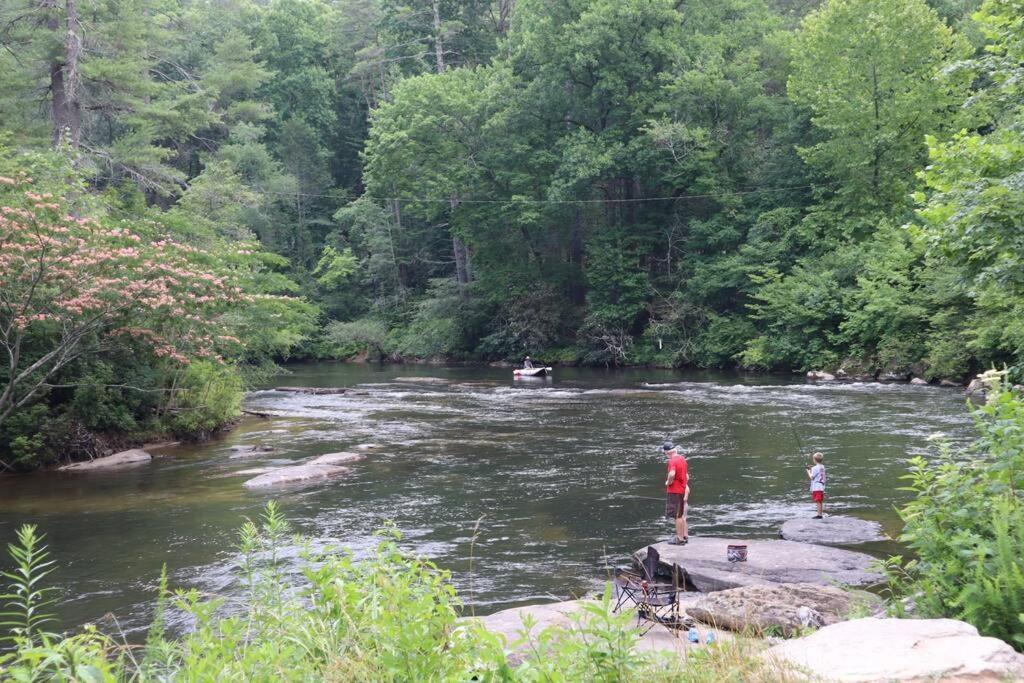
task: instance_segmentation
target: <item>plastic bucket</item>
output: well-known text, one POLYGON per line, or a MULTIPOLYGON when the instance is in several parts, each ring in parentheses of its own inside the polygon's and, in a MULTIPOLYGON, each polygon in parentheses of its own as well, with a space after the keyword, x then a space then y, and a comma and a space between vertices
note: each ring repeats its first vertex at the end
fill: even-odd
POLYGON ((727 546, 727 560, 730 562, 746 562, 747 560, 748 549, 747 545, 735 545, 731 544, 727 546))

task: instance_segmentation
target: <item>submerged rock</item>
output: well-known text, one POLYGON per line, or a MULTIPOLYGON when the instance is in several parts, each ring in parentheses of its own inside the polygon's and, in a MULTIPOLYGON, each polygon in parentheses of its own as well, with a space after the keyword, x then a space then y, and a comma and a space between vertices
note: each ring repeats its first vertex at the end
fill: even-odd
MULTIPOLYGON (((869 555, 853 551, 786 540, 740 540, 711 537, 691 537, 687 545, 679 546, 662 543, 653 544, 660 554, 660 569, 666 576, 670 575, 672 564, 677 563, 686 570, 694 586, 702 592, 710 592, 746 586, 779 583, 807 583, 823 585, 844 584, 854 586, 868 585, 882 580, 882 575, 872 567, 875 559, 869 555), (748 546, 748 561, 731 563, 726 560, 726 547, 731 544, 744 544, 748 546)), ((634 562, 641 563, 647 552, 645 548, 633 553, 634 562)))
POLYGON ((837 622, 844 618, 855 608, 877 609, 882 602, 879 597, 863 591, 852 592, 835 587, 812 584, 779 584, 775 585, 750 586, 715 592, 702 597, 695 605, 686 608, 687 613, 699 621, 733 631, 748 631, 756 635, 773 632, 777 635, 789 637, 808 627, 819 627, 837 622))
POLYGON ((928 381, 922 378, 918 377, 911 378, 909 383, 912 385, 918 385, 925 386, 930 385, 928 381))
POLYGON ((813 370, 808 372, 806 376, 808 380, 821 381, 833 381, 836 379, 835 375, 826 372, 813 370))
POLYGON ((810 635, 774 646, 764 654, 771 661, 789 663, 806 669, 816 676, 828 680, 849 681, 990 681, 1022 680, 1024 676, 1024 656, 999 639, 980 636, 976 628, 963 622, 949 619, 909 619, 863 618, 830 625, 810 635))
POLYGON ((806 518, 799 518, 786 521, 778 532, 781 538, 792 541, 828 545, 850 545, 874 541, 888 540, 879 523, 852 517, 830 515, 822 519, 806 518))
POLYGON ((396 377, 395 381, 400 382, 434 384, 446 384, 450 382, 450 380, 436 377, 396 377))
POLYGON ((107 456, 87 461, 70 464, 59 467, 58 471, 70 471, 75 472, 125 468, 146 464, 152 462, 152 456, 146 451, 139 449, 132 449, 107 456))
POLYGON ((947 379, 943 379, 938 383, 942 387, 961 387, 962 383, 953 380, 947 379))
POLYGON ((242 484, 247 488, 264 488, 312 480, 325 479, 346 474, 350 472, 349 468, 330 465, 322 465, 304 464, 278 468, 255 477, 242 484))
POLYGON ((369 443, 365 443, 363 444, 359 444, 353 447, 356 450, 363 451, 378 450, 384 448, 383 444, 369 443))
POLYGON ((352 463, 364 460, 366 456, 358 453, 339 452, 326 454, 316 457, 306 463, 310 465, 336 465, 352 463))
POLYGON ((229 449, 231 453, 230 457, 234 459, 237 458, 244 458, 257 457, 278 452, 275 447, 259 444, 251 444, 249 445, 239 445, 233 446, 229 449))

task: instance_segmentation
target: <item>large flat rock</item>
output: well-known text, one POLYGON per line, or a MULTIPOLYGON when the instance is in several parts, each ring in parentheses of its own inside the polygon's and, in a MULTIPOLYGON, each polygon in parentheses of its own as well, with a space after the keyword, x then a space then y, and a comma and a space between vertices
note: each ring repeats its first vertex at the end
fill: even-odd
POLYGON ((878 609, 882 602, 879 597, 864 591, 851 591, 832 586, 812 584, 770 584, 755 586, 748 586, 710 593, 702 597, 693 605, 686 607, 686 612, 700 622, 735 631, 757 634, 775 634, 790 637, 802 629, 833 624, 844 618, 856 608, 878 609))
MULTIPOLYGON (((514 667, 523 661, 529 649, 529 643, 520 643, 518 647, 511 647, 522 638, 525 628, 523 622, 524 617, 528 617, 536 623, 530 631, 530 637, 536 639, 544 629, 553 628, 570 629, 581 615, 583 625, 589 617, 578 614, 583 606, 592 601, 584 600, 538 604, 508 609, 477 619, 486 629, 502 637, 507 648, 509 661, 514 667)), ((685 632, 675 632, 663 626, 656 625, 638 638, 634 646, 635 651, 651 651, 669 653, 684 657, 686 649, 706 647, 705 640, 709 631, 718 642, 730 639, 731 634, 712 627, 701 625, 697 627, 700 637, 700 644, 688 644, 685 632)))
POLYGON ((304 464, 278 468, 255 477, 247 481, 243 484, 246 488, 259 489, 329 478, 346 474, 350 472, 349 468, 327 465, 304 464))
POLYGON ((146 451, 139 449, 132 449, 92 460, 70 464, 58 468, 59 471, 69 471, 74 472, 93 471, 134 467, 152 462, 152 456, 146 451))
MULTIPOLYGON (((679 546, 662 543, 653 544, 659 553, 662 571, 669 575, 673 563, 677 563, 687 571, 695 587, 702 592, 710 592, 746 586, 785 583, 807 583, 823 585, 841 584, 855 586, 872 584, 882 581, 882 575, 870 567, 875 560, 871 555, 843 549, 784 540, 741 540, 702 536, 691 537, 687 545, 679 546), (748 546, 748 561, 731 563, 726 560, 726 549, 729 544, 744 544, 748 546)), ((638 563, 646 556, 646 547, 633 553, 634 561, 638 563)))
POLYGON ((788 520, 782 526, 778 535, 785 540, 826 545, 851 545, 888 539, 878 522, 865 520, 844 516, 827 516, 821 519, 801 518, 788 520))
POLYGON ((908 619, 864 618, 831 625, 808 636, 779 644, 765 653, 766 658, 797 665, 826 680, 849 681, 1006 681, 1024 679, 1024 657, 999 639, 979 636, 974 626, 951 619, 908 619))

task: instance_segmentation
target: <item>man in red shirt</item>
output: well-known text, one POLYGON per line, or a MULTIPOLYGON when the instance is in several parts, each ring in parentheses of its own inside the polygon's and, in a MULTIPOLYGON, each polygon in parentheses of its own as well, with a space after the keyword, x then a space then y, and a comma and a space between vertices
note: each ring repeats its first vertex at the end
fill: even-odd
POLYGON ((675 520, 675 536, 667 542, 672 545, 685 545, 688 541, 688 532, 686 516, 689 489, 688 484, 688 465, 686 459, 678 453, 674 445, 670 442, 666 442, 663 446, 663 451, 668 459, 668 470, 666 480, 666 517, 675 520))

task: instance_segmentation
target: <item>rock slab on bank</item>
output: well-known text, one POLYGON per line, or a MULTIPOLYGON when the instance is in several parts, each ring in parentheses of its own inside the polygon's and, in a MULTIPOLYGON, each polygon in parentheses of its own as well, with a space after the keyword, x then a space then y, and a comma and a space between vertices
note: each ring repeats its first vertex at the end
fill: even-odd
POLYGON ((57 471, 70 471, 74 472, 93 471, 131 467, 147 464, 152 461, 152 456, 146 451, 139 449, 133 449, 88 461, 75 463, 59 467, 57 471))
POLYGON ((1024 657, 998 638, 981 637, 972 625, 949 619, 906 619, 864 618, 831 625, 809 636, 785 642, 768 650, 765 656, 773 660, 793 663, 827 680, 852 681, 1003 681, 1024 679, 1024 657))
POLYGON ((243 486, 253 489, 268 488, 282 485, 329 478, 346 474, 350 472, 349 468, 320 464, 303 464, 278 468, 255 477, 245 482, 243 486))
MULTIPOLYGON (((699 591, 707 593, 744 586, 786 583, 808 583, 822 585, 844 584, 854 586, 868 585, 882 580, 882 575, 871 567, 875 559, 867 554, 843 549, 784 540, 741 540, 702 536, 691 537, 688 544, 680 546, 663 543, 653 544, 660 554, 661 571, 670 576, 672 564, 677 563, 686 570, 693 584, 699 591), (729 544, 742 544, 748 546, 748 561, 731 563, 726 560, 726 549, 729 544)), ((643 548, 633 553, 634 562, 640 563, 648 551, 643 548)))
POLYGON ((881 598, 864 591, 847 591, 837 587, 812 584, 779 584, 775 585, 749 586, 716 592, 703 596, 693 605, 686 608, 686 613, 701 622, 730 630, 755 634, 775 632, 788 638, 804 628, 835 624, 859 607, 873 610, 881 605, 881 598))
POLYGON ((786 521, 782 526, 779 533, 781 538, 792 541, 826 545, 851 545, 869 542, 887 540, 887 536, 883 533, 881 525, 877 522, 844 516, 830 516, 821 519, 807 518, 799 518, 786 521))
MULTIPOLYGON (((599 604, 593 601, 584 599, 561 602, 529 605, 503 610, 488 616, 472 618, 489 631, 502 637, 507 648, 519 640, 524 629, 524 617, 532 620, 535 624, 530 631, 532 637, 537 638, 543 630, 551 627, 571 629, 578 618, 585 623, 589 616, 582 608, 588 604, 599 604)), ((689 644, 683 632, 681 637, 664 627, 659 626, 642 633, 634 645, 634 650, 670 653, 682 656, 687 649, 705 647, 704 640, 710 631, 717 642, 727 641, 732 637, 729 633, 702 625, 698 630, 701 636, 701 644, 689 644)), ((507 652, 508 661, 513 666, 517 666, 523 662, 529 650, 529 643, 524 643, 518 648, 507 652)))

